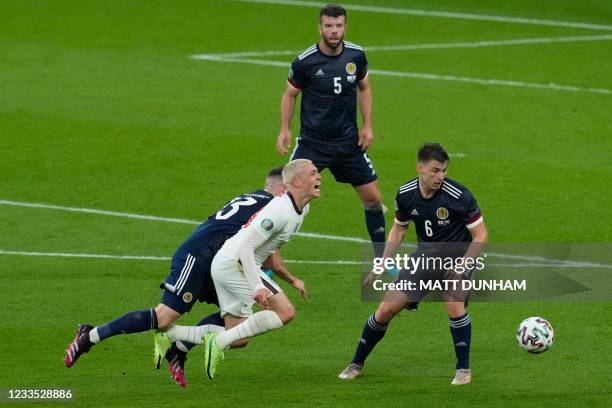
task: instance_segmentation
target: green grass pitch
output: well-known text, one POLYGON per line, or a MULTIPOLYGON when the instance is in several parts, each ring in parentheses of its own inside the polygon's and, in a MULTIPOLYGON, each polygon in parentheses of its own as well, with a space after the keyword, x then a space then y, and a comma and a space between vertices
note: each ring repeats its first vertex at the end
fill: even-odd
MULTIPOLYGON (((0 334, 1 388, 71 388, 77 397, 68 406, 336 406, 610 406, 612 354, 609 302, 517 302, 472 304, 474 382, 468 387, 451 388, 454 356, 442 304, 425 303, 417 314, 400 314, 369 360, 363 377, 348 383, 335 378, 350 359, 364 322, 377 304, 360 302, 359 267, 290 263, 291 272, 304 279, 312 297, 304 303, 291 288, 284 286, 297 308, 297 318, 287 327, 256 339, 245 349, 228 352, 214 382, 204 378, 201 350, 195 349, 187 362, 188 389, 179 389, 166 372, 152 369, 152 334, 117 336, 97 346, 68 371, 63 365, 64 349, 79 322, 101 324, 129 310, 155 306, 161 294, 156 285, 167 275, 169 261, 155 260, 70 258, 9 255, 5 251, 102 254, 169 257, 191 230, 191 225, 1 204, 0 209, 0 334), (548 318, 558 333, 555 346, 542 356, 529 355, 519 349, 513 336, 519 321, 534 314, 548 318)), ((280 98, 288 70, 269 61, 291 62, 291 55, 254 56, 263 64, 194 60, 190 55, 303 49, 316 41, 317 8, 253 2, 223 1, 22 1, 0 3, 0 200, 40 203, 196 220, 205 217, 233 195, 259 186, 266 170, 285 161, 274 152, 280 98)), ((370 154, 380 178, 384 200, 390 208, 397 187, 414 175, 414 151, 424 141, 439 141, 453 154, 449 175, 470 187, 484 212, 492 243, 611 242, 612 162, 612 11, 608 0, 551 0, 545 1, 351 0, 351 4, 585 23, 584 27, 438 17, 349 9, 349 40, 368 47, 610 35, 605 39, 472 47, 411 49, 368 52, 374 98, 374 123, 377 140, 370 154), (375 70, 419 74, 405 77, 379 74, 375 70), (472 80, 514 81, 507 84, 472 80)), ((313 203, 302 231, 366 239, 363 213, 350 186, 337 184, 324 172, 321 199, 313 203)), ((298 237, 282 250, 290 260, 361 260, 362 246, 349 242, 298 237)), ((214 309, 200 304, 183 321, 191 324, 214 309)))

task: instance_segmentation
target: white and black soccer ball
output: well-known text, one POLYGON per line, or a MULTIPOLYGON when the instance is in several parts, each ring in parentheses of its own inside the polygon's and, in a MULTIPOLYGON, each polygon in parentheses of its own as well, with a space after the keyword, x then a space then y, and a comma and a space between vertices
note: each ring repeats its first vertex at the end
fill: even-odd
POLYGON ((554 331, 550 323, 545 319, 541 317, 529 317, 522 322, 519 326, 516 337, 521 348, 530 353, 538 354, 546 351, 553 345, 554 339, 554 331))

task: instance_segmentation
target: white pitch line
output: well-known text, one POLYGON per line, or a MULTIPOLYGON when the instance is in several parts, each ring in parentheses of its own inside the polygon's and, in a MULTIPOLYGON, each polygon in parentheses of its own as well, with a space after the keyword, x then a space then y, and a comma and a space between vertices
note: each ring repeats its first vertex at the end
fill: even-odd
POLYGON ((347 242, 364 243, 370 243, 372 241, 356 237, 350 237, 340 236, 325 234, 314 233, 304 232, 300 232, 296 235, 303 237, 318 239, 334 240, 339 241, 347 242))
POLYGON ((487 79, 449 75, 443 75, 426 73, 380 70, 372 69, 369 73, 387 76, 398 77, 416 78, 420 79, 470 83, 491 86, 501 86, 525 88, 540 89, 545 89, 562 91, 579 92, 585 92, 603 94, 612 94, 612 90, 601 88, 589 88, 551 83, 546 84, 496 79, 487 79))
MULTIPOLYGON (((469 83, 490 86, 499 86, 562 91, 577 92, 584 92, 602 94, 612 94, 612 90, 601 88, 587 88, 570 85, 564 85, 552 83, 545 84, 541 83, 532 83, 498 79, 487 79, 449 75, 443 75, 428 73, 397 71, 370 69, 369 73, 377 75, 395 77, 414 78, 418 79, 443 81, 469 83)), ((192 58, 199 60, 206 60, 219 62, 271 66, 289 68, 289 63, 280 61, 265 60, 261 60, 249 58, 227 58, 214 55, 199 55, 192 58)))
POLYGON ((597 266, 592 266, 584 264, 555 263, 538 264, 536 263, 509 264, 493 263, 485 265, 488 267, 496 267, 519 268, 582 268, 591 268, 612 269, 612 265, 601 264, 597 264, 597 266))
POLYGON ((222 53, 208 54, 210 53, 202 54, 198 54, 190 55, 190 59, 210 59, 215 57, 224 58, 231 58, 254 57, 281 56, 285 55, 290 56, 297 56, 301 52, 298 50, 270 50, 268 51, 246 51, 242 52, 222 53))
MULTIPOLYGON (((409 15, 423 17, 433 17, 466 20, 489 21, 507 23, 561 27, 595 30, 603 30, 612 31, 611 25, 566 21, 529 18, 464 13, 392 7, 374 6, 370 5, 350 4, 343 3, 343 6, 350 11, 357 11, 401 15, 409 15)), ((304 7, 320 8, 325 4, 320 2, 291 0, 233 0, 242 2, 304 7)))
POLYGON ((175 218, 169 218, 147 215, 129 213, 103 210, 76 207, 60 206, 47 204, 23 202, 6 200, 0 200, 0 205, 4 205, 21 207, 34 208, 48 209, 72 212, 93 214, 145 220, 165 222, 198 225, 203 221, 190 220, 175 218))
MULTIPOLYGON (((11 256, 42 257, 76 258, 95 259, 132 260, 170 261, 172 257, 160 256, 117 255, 103 254, 79 253, 48 252, 28 251, 22 251, 0 250, 0 255, 11 256)), ((600 265, 594 266, 582 264, 539 264, 525 263, 523 264, 488 264, 489 267, 526 268, 532 267, 545 268, 602 268, 611 269, 612 265, 600 265)), ((341 260, 297 260, 285 259, 284 263, 295 264, 330 265, 345 266, 356 266, 369 264, 369 262, 363 261, 341 260)))
POLYGON ((170 261, 172 257, 148 256, 116 255, 104 254, 74 253, 49 252, 27 251, 18 251, 0 250, 0 255, 24 256, 37 257, 51 257, 74 258, 83 258, 106 259, 129 260, 143 260, 166 261, 170 261))
POLYGON ((347 260, 290 260, 288 259, 283 261, 286 263, 295 264, 304 264, 325 265, 342 265, 349 266, 364 265, 364 262, 347 260))
MULTIPOLYGON (((85 253, 42 252, 34 251, 22 251, 0 250, 0 255, 13 256, 42 257, 78 258, 95 259, 131 260, 169 261, 173 258, 164 256, 146 256, 124 255, 97 254, 85 253)), ((346 260, 295 260, 287 259, 283 262, 293 264, 310 264, 333 265, 361 265, 365 263, 363 262, 346 260)))
MULTIPOLYGON (((604 34, 600 35, 580 36, 550 37, 540 37, 502 40, 484 40, 468 42, 434 43, 412 44, 377 46, 363 46, 366 52, 406 51, 415 50, 477 48, 521 45, 549 44, 556 43, 589 42, 604 41, 608 41, 612 40, 612 34, 604 34)), ((251 51, 215 54, 197 54, 189 57, 193 59, 204 59, 208 57, 235 58, 252 57, 282 56, 285 55, 292 56, 296 56, 304 50, 269 50, 267 51, 251 51)))
POLYGON ((190 56, 190 58, 197 60, 203 60, 221 62, 230 62, 255 65, 274 66, 286 68, 290 68, 290 63, 286 61, 261 60, 257 59, 248 58, 226 57, 222 55, 200 54, 190 56))
MULTIPOLYGON (((6 200, 0 200, 0 205, 4 205, 31 208, 36 208, 72 212, 111 216, 155 221, 186 224, 199 224, 199 222, 191 220, 175 218, 169 218, 113 211, 102 210, 86 208, 64 206, 6 200)), ((576 261, 552 259, 536 256, 509 254, 486 252, 487 256, 511 259, 516 259, 528 261, 532 261, 547 262, 579 267, 581 266, 599 268, 597 267, 612 268, 612 265, 608 264, 595 263, 586 261, 576 261)), ((354 237, 339 236, 327 234, 304 232, 299 232, 295 235, 308 238, 332 240, 338 241, 371 244, 370 240, 354 237)))
POLYGON ((418 44, 375 46, 364 48, 368 51, 382 52, 387 51, 404 51, 415 50, 438 49, 476 48, 507 46, 526 45, 581 42, 586 42, 607 41, 612 40, 612 34, 601 34, 603 35, 579 36, 553 37, 541 37, 501 40, 483 40, 471 42, 440 43, 418 44))

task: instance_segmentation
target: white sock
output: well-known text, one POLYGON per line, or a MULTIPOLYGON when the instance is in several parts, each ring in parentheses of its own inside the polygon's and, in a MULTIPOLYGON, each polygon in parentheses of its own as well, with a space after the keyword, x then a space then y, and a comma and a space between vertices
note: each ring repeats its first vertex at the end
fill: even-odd
POLYGON ((199 326, 183 326, 173 325, 166 331, 166 335, 173 341, 183 341, 195 344, 202 344, 204 335, 209 332, 213 332, 220 333, 224 331, 224 327, 210 324, 207 324, 199 326))
POLYGON ((281 328, 283 324, 279 317, 274 311, 268 310, 263 310, 265 311, 258 312, 249 317, 244 321, 236 326, 216 336, 216 343, 220 348, 225 349, 229 347, 235 341, 256 336, 275 329, 281 328))
POLYGON ((99 333, 98 335, 97 327, 96 327, 90 331, 89 334, 89 338, 91 342, 95 344, 96 343, 100 342, 99 333))
POLYGON ((190 351, 184 343, 180 341, 176 341, 175 343, 177 348, 182 351, 186 353, 188 353, 190 351))

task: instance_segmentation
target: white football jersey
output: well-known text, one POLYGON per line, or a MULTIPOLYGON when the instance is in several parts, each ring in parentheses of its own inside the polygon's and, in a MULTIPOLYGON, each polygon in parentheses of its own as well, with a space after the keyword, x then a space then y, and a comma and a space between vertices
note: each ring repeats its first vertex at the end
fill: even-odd
POLYGON ((254 251, 256 263, 259 267, 267 258, 278 250, 283 244, 287 242, 298 232, 309 209, 309 203, 299 212, 289 192, 285 192, 280 196, 274 198, 262 209, 236 234, 226 241, 218 253, 234 259, 238 259, 238 249, 242 247, 247 240, 255 240, 257 244, 254 251))

